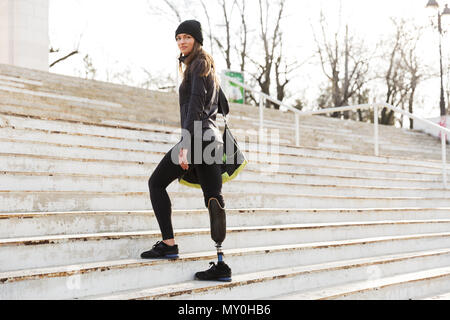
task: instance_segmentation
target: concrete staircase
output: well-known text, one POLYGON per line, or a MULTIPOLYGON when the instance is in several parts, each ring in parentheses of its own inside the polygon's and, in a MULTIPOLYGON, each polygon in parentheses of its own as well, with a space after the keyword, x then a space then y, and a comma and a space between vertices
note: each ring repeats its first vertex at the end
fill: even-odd
POLYGON ((204 207, 201 191, 173 183, 169 188, 174 210, 173 219, 176 240, 180 248, 180 259, 173 261, 140 260, 139 255, 161 238, 149 199, 147 181, 160 159, 179 139, 179 112, 176 95, 0 65, 0 299, 448 299, 450 292, 450 191, 443 188, 442 182, 439 141, 425 134, 381 126, 381 157, 373 157, 373 128, 370 124, 319 117, 301 118, 301 147, 294 147, 293 116, 266 109, 265 118, 269 129, 278 130, 280 145, 264 145, 257 140, 258 110, 250 106, 232 106, 230 124, 250 162, 238 178, 223 187, 227 210, 227 238, 224 244, 225 260, 233 269, 233 281, 229 283, 193 281, 193 273, 208 268, 208 262, 216 259, 215 249, 210 238, 208 213, 204 207))

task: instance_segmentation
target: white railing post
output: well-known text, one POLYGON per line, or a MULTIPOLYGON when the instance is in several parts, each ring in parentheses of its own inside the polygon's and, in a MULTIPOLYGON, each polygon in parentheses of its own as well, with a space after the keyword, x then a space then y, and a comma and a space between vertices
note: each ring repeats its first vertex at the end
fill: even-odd
POLYGON ((447 182, 446 163, 446 133, 442 131, 441 132, 441 137, 442 153, 443 175, 443 184, 445 189, 447 189, 447 182))
POLYGON ((374 111, 374 140, 375 156, 379 156, 379 137, 378 118, 378 106, 379 105, 375 104, 373 109, 374 111))
POLYGON ((296 146, 299 147, 300 145, 300 131, 299 127, 300 119, 299 121, 300 116, 296 113, 295 114, 295 130, 296 130, 295 134, 296 140, 296 146))
POLYGON ((262 138, 264 126, 264 106, 265 98, 264 94, 261 94, 260 96, 259 109, 259 133, 262 138))

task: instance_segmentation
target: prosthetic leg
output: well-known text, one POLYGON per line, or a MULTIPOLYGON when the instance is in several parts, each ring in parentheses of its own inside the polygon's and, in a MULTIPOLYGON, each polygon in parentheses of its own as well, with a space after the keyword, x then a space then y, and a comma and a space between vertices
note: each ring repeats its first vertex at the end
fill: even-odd
POLYGON ((231 270, 228 265, 225 264, 223 260, 222 243, 225 239, 226 235, 226 216, 225 209, 221 207, 219 201, 215 198, 210 198, 208 202, 208 209, 210 218, 211 236, 212 240, 216 243, 216 246, 218 259, 217 266, 214 262, 210 262, 211 267, 208 271, 198 272, 195 275, 196 279, 201 280, 206 280, 231 281, 231 270))
POLYGON ((215 198, 211 198, 208 203, 208 207, 210 219, 211 238, 216 244, 217 253, 218 257, 218 262, 223 262, 222 242, 225 240, 226 234, 226 214, 224 209, 220 205, 219 201, 215 198))

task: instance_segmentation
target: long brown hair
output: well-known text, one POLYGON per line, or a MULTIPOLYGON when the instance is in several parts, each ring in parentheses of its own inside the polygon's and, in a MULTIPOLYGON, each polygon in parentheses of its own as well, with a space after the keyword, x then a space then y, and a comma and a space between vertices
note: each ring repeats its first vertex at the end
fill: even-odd
MULTIPOLYGON (((213 57, 205 51, 201 45, 195 40, 192 52, 184 59, 184 63, 186 67, 183 72, 183 62, 179 59, 179 70, 180 74, 183 74, 183 81, 188 78, 190 71, 191 64, 194 60, 198 58, 202 66, 200 77, 206 77, 211 74, 213 78, 214 82, 217 88, 219 86, 219 82, 215 70, 215 63, 213 57)), ((182 52, 179 57, 180 59, 182 56, 182 52)))

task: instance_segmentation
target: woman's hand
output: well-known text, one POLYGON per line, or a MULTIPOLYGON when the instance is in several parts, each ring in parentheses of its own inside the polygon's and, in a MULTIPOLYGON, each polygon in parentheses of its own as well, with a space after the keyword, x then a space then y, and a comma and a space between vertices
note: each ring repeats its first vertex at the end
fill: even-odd
POLYGON ((186 149, 180 149, 179 158, 179 163, 183 170, 188 170, 189 168, 188 162, 187 160, 187 156, 188 150, 186 149))

